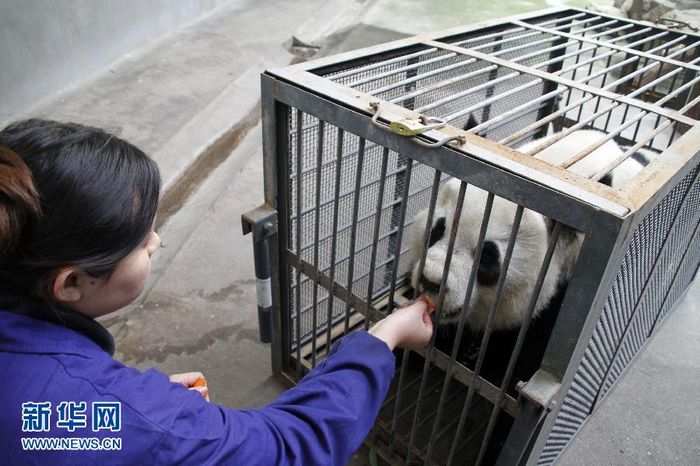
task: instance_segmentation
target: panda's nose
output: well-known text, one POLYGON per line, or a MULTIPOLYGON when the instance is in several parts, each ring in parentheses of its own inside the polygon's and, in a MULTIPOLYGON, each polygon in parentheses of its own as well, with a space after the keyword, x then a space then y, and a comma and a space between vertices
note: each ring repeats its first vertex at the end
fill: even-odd
POLYGON ((430 280, 423 275, 420 280, 420 284, 421 290, 436 294, 439 294, 440 288, 440 283, 436 283, 430 280))

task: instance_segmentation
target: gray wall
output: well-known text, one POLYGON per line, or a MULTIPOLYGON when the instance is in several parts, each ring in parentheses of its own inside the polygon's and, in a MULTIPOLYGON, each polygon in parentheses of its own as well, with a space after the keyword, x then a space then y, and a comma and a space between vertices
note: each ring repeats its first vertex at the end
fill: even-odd
POLYGON ((0 0, 0 120, 12 118, 21 114, 43 99, 73 85, 147 42, 196 19, 228 0, 0 0))

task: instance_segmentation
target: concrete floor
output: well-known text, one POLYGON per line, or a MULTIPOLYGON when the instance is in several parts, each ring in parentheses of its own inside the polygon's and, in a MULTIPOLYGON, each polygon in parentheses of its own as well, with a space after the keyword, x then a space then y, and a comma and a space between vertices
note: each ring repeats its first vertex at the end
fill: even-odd
MULTIPOLYGON (((202 21, 151 44, 65 94, 37 107, 31 114, 80 121, 122 130, 121 135, 151 152, 163 170, 166 188, 172 188, 194 160, 234 127, 241 129, 231 151, 202 168, 203 178, 178 198, 173 213, 159 226, 164 245, 154 258, 153 271, 145 292, 135 304, 101 321, 117 337, 117 358, 139 369, 154 367, 167 373, 201 370, 208 378, 212 401, 229 407, 247 408, 265 405, 285 388, 271 377, 269 347, 258 340, 251 238, 242 236, 239 215, 263 202, 261 132, 256 112, 260 70, 289 64, 293 58, 282 45, 294 34, 312 38, 315 25, 327 31, 324 53, 353 49, 418 33, 459 25, 485 18, 472 14, 473 8, 459 7, 455 1, 432 9, 433 2, 401 2, 401 9, 389 0, 357 0, 366 7, 361 18, 355 4, 343 13, 342 2, 317 0, 255 2, 236 0, 202 21), (349 33, 333 36, 333 21, 341 28, 350 27, 349 33)), ((700 285, 696 282, 680 309, 673 314, 568 451, 561 464, 662 464, 664 459, 678 458, 676 465, 699 455, 693 395, 700 391, 698 357, 698 301, 700 285)), ((528 9, 550 6, 552 2, 521 2, 528 9)), ((362 450, 351 464, 367 464, 367 452, 362 450)), ((496 10, 495 17, 516 12, 496 10)))
POLYGON ((568 466, 607 465, 697 465, 700 460, 700 424, 698 395, 700 388, 700 281, 696 278, 685 297, 653 336, 622 378, 600 405, 560 459, 559 464, 568 466))

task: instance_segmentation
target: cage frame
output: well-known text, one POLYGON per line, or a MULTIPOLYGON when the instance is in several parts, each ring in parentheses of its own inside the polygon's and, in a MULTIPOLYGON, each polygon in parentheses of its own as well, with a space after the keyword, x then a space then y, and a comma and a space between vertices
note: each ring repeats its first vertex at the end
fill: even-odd
MULTIPOLYGON (((522 25, 524 20, 558 14, 567 11, 586 11, 570 7, 560 7, 498 19, 413 37, 267 72, 261 76, 262 101, 265 219, 275 218, 275 228, 258 237, 267 244, 274 265, 271 269, 272 323, 271 365, 274 375, 289 384, 296 379, 290 373, 290 344, 285 329, 290 329, 289 297, 287 293, 289 266, 313 273, 285 246, 291 229, 286 202, 281 200, 289 190, 287 121, 291 107, 379 145, 538 212, 584 233, 585 238, 574 273, 578 281, 570 283, 539 371, 524 388, 517 407, 519 411, 500 460, 505 464, 524 462, 535 464, 558 413, 596 324, 634 230, 656 206, 700 161, 700 129, 693 120, 671 109, 664 110, 670 117, 689 126, 689 130, 679 138, 656 160, 629 184, 618 190, 567 172, 451 126, 425 133, 425 137, 436 141, 448 136, 461 136, 467 140, 461 147, 447 145, 426 151, 412 140, 371 125, 373 97, 327 80, 310 72, 331 69, 350 62, 369 60, 372 56, 397 53, 413 46, 431 45, 462 52, 438 39, 509 23, 522 25), (489 173, 490 184, 479 178, 485 170, 489 173)), ((417 119, 418 113, 392 104, 383 104, 384 120, 417 119)), ((315 274, 314 281, 329 288, 329 293, 348 302, 347 291, 338 283, 329 283, 315 274)), ((547 74, 547 80, 572 85, 565 79, 547 74)), ((623 97, 622 102, 639 106, 641 101, 623 97)), ((365 306, 374 321, 382 316, 365 306)), ((354 302, 358 311, 364 312, 360 298, 354 302)), ((587 88, 588 93, 608 95, 603 91, 587 88)), ((693 71, 700 71, 700 67, 691 64, 693 71)), ((296 366, 297 375, 305 369, 296 366)), ((600 17, 614 17, 596 13, 600 17)))

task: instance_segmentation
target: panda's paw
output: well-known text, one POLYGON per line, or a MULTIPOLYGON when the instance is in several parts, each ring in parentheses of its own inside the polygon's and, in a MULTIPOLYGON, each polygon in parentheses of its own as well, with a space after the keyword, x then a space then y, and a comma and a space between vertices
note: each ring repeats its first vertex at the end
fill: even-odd
POLYGON ((460 356, 462 361, 468 366, 473 367, 476 363, 479 353, 480 349, 480 345, 478 341, 470 339, 464 346, 460 356))

